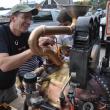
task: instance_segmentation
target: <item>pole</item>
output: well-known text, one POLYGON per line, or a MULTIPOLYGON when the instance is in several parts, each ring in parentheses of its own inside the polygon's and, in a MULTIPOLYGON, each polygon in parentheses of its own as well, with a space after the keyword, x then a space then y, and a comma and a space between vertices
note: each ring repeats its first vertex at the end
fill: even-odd
POLYGON ((28 4, 28 0, 27 0, 27 4, 28 4))
POLYGON ((22 1, 23 0, 20 0, 20 5, 22 1))
POLYGON ((98 0, 98 2, 96 3, 98 3, 97 7, 99 8, 99 4, 100 0, 98 0))

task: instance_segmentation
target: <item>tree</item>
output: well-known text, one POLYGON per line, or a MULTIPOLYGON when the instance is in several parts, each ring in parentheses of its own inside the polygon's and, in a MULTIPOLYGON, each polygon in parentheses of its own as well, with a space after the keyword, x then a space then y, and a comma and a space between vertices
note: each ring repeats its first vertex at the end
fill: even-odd
POLYGON ((94 0, 91 0, 91 2, 95 9, 96 8, 100 8, 105 9, 106 8, 107 0, 96 0, 98 1, 94 0))
POLYGON ((5 10, 5 8, 4 7, 0 7, 0 10, 5 10))

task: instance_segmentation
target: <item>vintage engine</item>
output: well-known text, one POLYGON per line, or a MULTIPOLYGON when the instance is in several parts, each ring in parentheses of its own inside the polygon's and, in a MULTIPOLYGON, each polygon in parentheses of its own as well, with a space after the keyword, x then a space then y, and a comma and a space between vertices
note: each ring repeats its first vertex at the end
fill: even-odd
POLYGON ((85 6, 72 5, 70 6, 65 6, 70 15, 73 17, 73 22, 71 26, 55 26, 51 27, 47 26, 41 26, 37 28, 32 32, 30 37, 29 40, 29 45, 32 51, 37 54, 43 56, 48 56, 48 58, 56 65, 44 65, 44 67, 42 73, 46 75, 42 76, 38 76, 32 74, 38 74, 42 69, 39 69, 39 71, 32 73, 27 74, 24 78, 25 83, 27 84, 26 89, 26 99, 24 105, 24 110, 28 110, 28 106, 32 106, 32 110, 88 110, 109 110, 110 108, 110 80, 109 71, 108 73, 101 71, 108 69, 104 66, 106 65, 106 60, 103 60, 102 64, 99 69, 99 65, 100 46, 99 31, 99 27, 100 25, 98 17, 90 16, 92 17, 88 17, 82 16, 85 14, 89 7, 85 6), (52 35, 55 34, 72 34, 74 39, 74 44, 71 50, 70 55, 70 65, 68 65, 64 63, 61 67, 62 63, 55 53, 48 49, 42 49, 36 42, 38 43, 38 40, 40 36, 48 35, 52 35), (41 77, 41 81, 35 79, 39 77, 41 77), (35 86, 36 84, 41 86, 37 87, 35 86))
MULTIPOLYGON (((89 18, 83 17, 79 17, 77 21, 76 26, 74 37, 74 43, 73 47, 71 51, 70 58, 70 72, 73 77, 72 76, 72 81, 78 88, 82 88, 82 92, 83 91, 80 95, 76 93, 79 98, 79 104, 77 103, 79 107, 76 107, 76 110, 109 110, 110 108, 110 86, 109 81, 110 83, 109 69, 108 64, 109 66, 108 50, 109 46, 106 48, 107 51, 104 58, 102 60, 102 65, 100 65, 100 68, 98 68, 99 64, 100 47, 99 32, 99 27, 100 25, 98 19, 93 17, 93 19, 88 17, 89 18)), ((109 40, 108 41, 107 45, 109 45, 109 40)))
MULTIPOLYGON (((70 71, 74 73, 72 74, 76 74, 76 78, 74 79, 72 79, 80 84, 78 85, 82 88, 85 88, 87 85, 87 81, 89 80, 89 76, 88 76, 91 71, 95 71, 98 65, 99 61, 100 48, 99 39, 98 31, 99 29, 99 23, 94 21, 94 18, 90 17, 79 17, 77 21, 76 26, 74 37, 74 45, 71 51, 70 58, 70 71), (96 25, 97 27, 94 26, 96 25)), ((96 17, 95 20, 96 18, 98 22, 98 20, 96 17)))

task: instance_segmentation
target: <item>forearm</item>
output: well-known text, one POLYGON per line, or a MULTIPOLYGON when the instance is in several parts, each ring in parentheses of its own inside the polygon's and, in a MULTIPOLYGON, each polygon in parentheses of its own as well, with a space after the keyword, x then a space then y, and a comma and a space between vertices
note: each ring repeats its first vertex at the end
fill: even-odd
POLYGON ((31 58, 33 54, 32 53, 30 49, 29 49, 25 51, 19 54, 18 54, 11 56, 7 56, 2 58, 2 63, 0 65, 0 69, 5 72, 8 71, 15 69, 19 67, 29 59, 31 58))

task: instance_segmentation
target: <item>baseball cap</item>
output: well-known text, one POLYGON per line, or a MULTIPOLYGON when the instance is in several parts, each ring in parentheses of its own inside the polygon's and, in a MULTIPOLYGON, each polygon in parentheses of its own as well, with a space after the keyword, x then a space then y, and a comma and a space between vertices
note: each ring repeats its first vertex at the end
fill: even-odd
POLYGON ((16 12, 25 12, 23 13, 27 12, 31 12, 33 16, 34 15, 37 15, 38 13, 38 9, 36 8, 31 8, 29 5, 25 4, 18 4, 14 6, 11 8, 10 15, 11 13, 11 15, 16 12))

